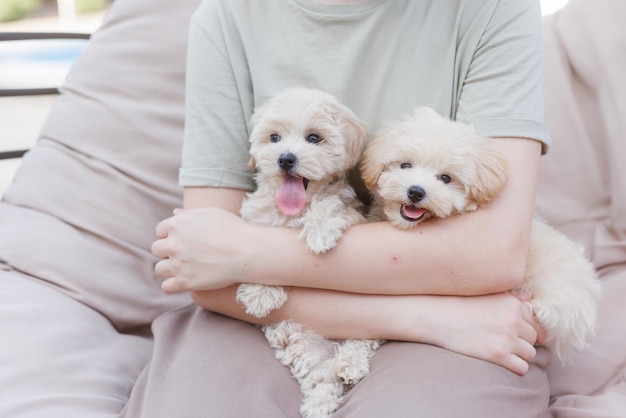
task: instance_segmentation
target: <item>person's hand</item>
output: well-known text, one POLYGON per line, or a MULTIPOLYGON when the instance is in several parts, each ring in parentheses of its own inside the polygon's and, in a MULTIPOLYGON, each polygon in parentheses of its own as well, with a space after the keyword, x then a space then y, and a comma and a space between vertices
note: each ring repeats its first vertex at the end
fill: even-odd
POLYGON ((524 375, 529 369, 529 363, 536 355, 535 344, 539 344, 545 340, 545 333, 526 303, 531 295, 506 293, 482 296, 466 297, 439 297, 435 326, 432 332, 435 344, 455 352, 488 361, 502 366, 520 375, 524 375))
POLYGON ((177 209, 174 216, 164 220, 157 225, 156 234, 159 239, 152 244, 152 253, 161 260, 155 264, 155 273, 165 279, 161 288, 167 293, 173 293, 194 290, 208 290, 219 289, 245 280, 247 268, 246 256, 249 243, 256 241, 250 235, 252 227, 237 216, 223 209, 214 207, 188 210, 177 209))

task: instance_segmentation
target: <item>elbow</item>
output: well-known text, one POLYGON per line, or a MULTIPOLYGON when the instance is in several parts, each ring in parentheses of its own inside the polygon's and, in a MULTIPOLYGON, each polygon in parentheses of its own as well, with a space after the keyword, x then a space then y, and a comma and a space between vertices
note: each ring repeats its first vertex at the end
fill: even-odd
POLYGON ((198 306, 206 309, 207 301, 207 296, 205 292, 197 291, 191 291, 190 290, 189 295, 192 301, 198 306))
POLYGON ((509 255, 509 261, 504 263, 501 269, 495 284, 498 292, 508 291, 519 287, 524 282, 526 267, 525 260, 520 261, 518 258, 513 255, 509 255))
POLYGON ((219 311, 220 309, 219 297, 220 293, 219 291, 190 291, 189 295, 191 299, 197 306, 206 310, 215 311, 219 311))
MULTIPOLYGON (((494 247, 482 247, 488 250, 482 252, 483 257, 479 257, 472 260, 474 274, 454 274, 454 294, 469 296, 482 295, 506 292, 516 288, 522 284, 525 278, 526 266, 526 248, 522 245, 507 244, 503 245, 498 245, 494 244, 494 247)), ((465 268, 465 272, 470 271, 465 268)))
POLYGON ((492 273, 494 290, 498 292, 508 291, 521 285, 525 280, 528 249, 528 238, 527 234, 518 234, 515 238, 511 239, 501 240, 495 250, 497 262, 493 264, 494 268, 492 273))

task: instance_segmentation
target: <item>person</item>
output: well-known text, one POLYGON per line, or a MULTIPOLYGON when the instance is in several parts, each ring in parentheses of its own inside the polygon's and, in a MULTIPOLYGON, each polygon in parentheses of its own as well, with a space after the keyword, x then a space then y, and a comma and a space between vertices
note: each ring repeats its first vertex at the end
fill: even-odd
MULTIPOLYGON (((195 304, 164 314, 153 323, 155 342, 152 359, 136 383, 122 417, 187 417, 298 416, 299 388, 287 370, 274 357, 258 326, 290 317, 330 338, 377 338, 391 340, 374 355, 370 374, 347 394, 344 404, 333 416, 344 416, 518 417, 541 416, 547 407, 549 392, 545 368, 550 354, 539 346, 543 332, 524 302, 529 296, 510 293, 523 276, 541 155, 551 142, 543 121, 541 24, 538 0, 387 1, 383 0, 298 0, 288 1, 204 0, 191 21, 187 67, 185 137, 179 183, 184 187, 184 207, 157 225, 153 254, 161 259, 154 268, 166 293, 189 292, 195 304), (413 233, 400 232, 386 222, 358 225, 347 231, 333 250, 318 256, 307 250, 293 229, 252 226, 237 216, 246 192, 254 189, 253 171, 247 167, 249 123, 254 108, 284 88, 296 86, 318 88, 336 96, 366 122, 370 133, 426 104, 446 116, 471 123, 480 134, 496 138, 495 146, 510 164, 510 179, 504 191, 488 206, 461 217, 426 223, 413 233), (247 315, 234 296, 240 282, 289 286, 288 303, 262 320, 247 315)), ((357 170, 350 177, 360 197, 368 199, 357 170)))

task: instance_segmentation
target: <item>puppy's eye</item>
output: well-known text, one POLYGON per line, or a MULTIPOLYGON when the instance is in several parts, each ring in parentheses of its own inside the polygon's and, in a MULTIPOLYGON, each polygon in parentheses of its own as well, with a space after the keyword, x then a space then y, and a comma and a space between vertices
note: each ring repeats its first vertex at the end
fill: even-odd
POLYGON ((408 169, 412 168, 412 164, 410 163, 408 163, 404 162, 406 163, 401 163, 400 166, 401 169, 408 169))
POLYGON ((311 134, 310 134, 306 137, 306 141, 312 144, 317 144, 323 140, 324 139, 317 134, 313 133, 311 134))
POLYGON ((449 175, 443 174, 438 177, 439 180, 446 184, 449 183, 450 183, 451 179, 449 175))
POLYGON ((276 143, 280 142, 280 135, 276 134, 271 134, 270 139, 272 143, 276 143))

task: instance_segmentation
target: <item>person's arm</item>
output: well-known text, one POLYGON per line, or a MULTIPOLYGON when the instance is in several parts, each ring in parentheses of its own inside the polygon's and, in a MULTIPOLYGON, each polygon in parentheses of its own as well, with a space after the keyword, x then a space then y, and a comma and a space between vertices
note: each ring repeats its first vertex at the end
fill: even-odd
MULTIPOLYGON (((263 324, 285 319, 293 319, 331 338, 378 338, 431 343, 454 351, 498 364, 522 375, 528 368, 528 361, 536 355, 533 346, 540 328, 526 305, 508 293, 471 297, 439 296, 398 296, 368 295, 307 288, 291 287, 287 304, 261 321, 249 316, 235 298, 236 285, 213 291, 202 290, 207 276, 211 277, 209 289, 222 287, 213 279, 234 276, 245 282, 257 267, 242 248, 249 245, 268 257, 277 257, 266 261, 279 263, 271 271, 287 276, 305 276, 309 272, 298 265, 302 260, 289 261, 291 257, 321 258, 319 265, 332 263, 324 268, 332 269, 333 260, 311 254, 289 229, 255 227, 242 222, 237 214, 245 194, 241 190, 213 188, 188 188, 185 192, 185 209, 217 207, 222 209, 200 211, 188 210, 161 223, 156 231, 161 238, 153 245, 155 255, 166 259, 157 264, 157 272, 164 277, 172 277, 163 283, 166 291, 192 290, 191 295, 197 304, 207 309, 249 322, 263 324), (285 244, 279 239, 294 240, 285 244), (279 247, 271 248, 273 240, 279 247), (260 233, 256 242, 254 235, 260 233)), ((522 182, 511 181, 498 204, 478 212, 488 213, 501 205, 504 212, 512 190, 533 190, 523 196, 533 196, 536 179, 531 175, 525 175, 522 182)), ((363 279, 372 266, 359 260, 368 259, 367 253, 340 263, 331 275, 337 280, 344 280, 346 273, 338 270, 344 265, 353 268, 362 267, 359 278, 363 279)), ((530 163, 525 173, 535 173, 538 146, 534 141, 501 139, 502 147, 516 149, 516 144, 527 144, 530 163)), ((403 239, 426 234, 414 231, 407 233, 390 228, 382 230, 391 235, 397 234, 404 237, 389 241, 373 235, 377 243, 387 243, 390 252, 395 244, 402 250, 407 244, 403 239)), ((435 247, 425 250, 423 259, 416 250, 410 258, 419 271, 419 264, 427 264, 435 247)), ((528 214, 532 213, 532 201, 512 199, 509 205, 517 210, 527 204, 528 214)), ((446 246, 445 259, 463 269, 450 249, 458 246, 446 246)), ((353 280, 353 287, 363 281, 369 286, 363 292, 377 287, 372 277, 365 280, 353 280)), ((480 234, 470 241, 459 235, 454 239, 468 242, 468 249, 480 240, 480 234)), ((399 278, 407 281, 415 272, 410 269, 399 278)), ((455 226, 448 233, 464 234, 466 230, 455 226)), ((509 225, 515 215, 514 211, 503 217, 509 225)), ((382 288, 391 289, 390 293, 399 293, 386 282, 382 288)), ((443 229, 449 220, 432 225, 443 229)), ((471 220, 472 213, 454 220, 471 220)), ((466 266, 467 274, 481 274, 466 266)), ((380 281, 393 281, 388 273, 380 281)), ((343 239, 333 252, 349 241, 343 239)), ((518 148, 513 154, 520 156, 525 154, 518 148)), ((489 228, 504 231, 494 223, 489 228)), ((432 271, 433 280, 440 276, 432 271)), ((270 282, 269 276, 259 282, 270 282)), ((372 247, 380 252, 380 245, 372 247)), ((509 283, 507 275, 502 283, 509 283)), ((313 265, 313 276, 318 273, 313 265)), ((436 245, 445 246, 445 240, 436 245)), ((233 279, 223 282, 224 287, 233 279)), ((428 283, 425 279, 415 283, 428 283)), ((370 230, 375 234, 380 230, 370 230)))
POLYGON ((305 288, 290 288, 288 300, 283 307, 270 313, 266 318, 258 319, 246 314, 242 306, 235 302, 236 285, 219 290, 191 292, 193 300, 200 306, 212 311, 248 322, 263 325, 286 319, 292 319, 329 338, 363 338, 397 340, 432 344, 455 352, 495 363, 521 375, 525 374, 528 369, 528 362, 534 358, 536 351, 533 345, 542 341, 546 335, 537 335, 542 331, 528 306, 509 292, 483 296, 464 297, 446 296, 400 296, 366 295, 305 288))
POLYGON ((157 263, 157 274, 168 278, 162 285, 166 292, 217 289, 241 282, 317 288, 372 294, 411 294, 478 295, 501 292, 514 288, 523 279, 530 226, 532 217, 541 145, 536 140, 500 138, 493 142, 510 164, 509 182, 501 194, 490 204, 472 213, 439 221, 433 220, 420 225, 416 231, 399 231, 387 222, 357 225, 345 233, 336 247, 324 254, 316 255, 306 249, 305 244, 297 239, 298 230, 252 226, 235 216, 244 196, 242 191, 205 188, 189 188, 185 190, 185 209, 216 206, 229 210, 191 210, 164 221, 158 227, 158 234, 162 239, 154 244, 154 254, 165 259, 157 263))

